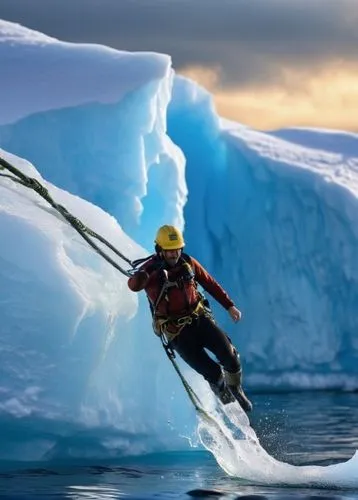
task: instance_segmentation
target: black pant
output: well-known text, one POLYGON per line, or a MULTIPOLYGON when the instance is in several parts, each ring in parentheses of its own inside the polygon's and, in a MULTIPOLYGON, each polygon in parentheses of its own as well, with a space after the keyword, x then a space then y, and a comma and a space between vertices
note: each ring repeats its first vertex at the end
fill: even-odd
POLYGON ((178 336, 173 339, 171 345, 180 355, 186 363, 203 376, 209 383, 216 383, 221 375, 221 370, 220 365, 211 358, 205 350, 205 348, 212 352, 226 371, 233 373, 237 372, 240 368, 240 361, 236 350, 225 333, 211 320, 207 317, 203 315, 189 325, 185 326, 178 336))

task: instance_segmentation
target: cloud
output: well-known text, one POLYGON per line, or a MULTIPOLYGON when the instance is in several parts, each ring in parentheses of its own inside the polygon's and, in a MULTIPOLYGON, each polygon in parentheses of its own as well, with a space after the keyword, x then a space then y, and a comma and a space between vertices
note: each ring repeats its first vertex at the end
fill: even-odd
POLYGON ((188 75, 211 91, 220 115, 263 129, 271 129, 289 125, 330 127, 358 131, 357 105, 358 99, 358 0, 62 0, 0 0, 0 17, 26 26, 66 41, 100 43, 122 50, 163 52, 171 55, 175 69, 179 72, 188 75))
POLYGON ((6 0, 1 0, 0 17, 20 23, 64 40, 101 43, 123 50, 142 50, 168 53, 172 56, 174 68, 181 70, 195 66, 207 69, 215 68, 218 76, 218 85, 228 88, 232 87, 258 85, 265 86, 284 81, 288 70, 301 69, 312 72, 334 61, 358 62, 358 23, 357 0, 194 0, 98 0, 6 0))
POLYGON ((358 118, 357 114, 358 88, 357 82, 358 64, 346 65, 332 64, 319 73, 313 74, 309 78, 303 79, 301 73, 294 70, 287 78, 301 81, 301 85, 293 89, 292 87, 285 88, 281 86, 251 89, 233 88, 229 90, 218 90, 215 85, 215 77, 209 74, 205 75, 207 88, 212 92, 215 104, 219 115, 262 130, 270 130, 290 126, 329 128, 354 131, 358 133, 358 118))

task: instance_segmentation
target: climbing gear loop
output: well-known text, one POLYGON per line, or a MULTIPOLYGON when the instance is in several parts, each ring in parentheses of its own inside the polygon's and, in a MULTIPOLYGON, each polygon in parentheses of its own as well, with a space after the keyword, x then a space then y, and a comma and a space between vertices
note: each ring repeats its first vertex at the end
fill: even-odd
POLYGON ((204 313, 204 309, 203 305, 200 300, 193 311, 189 314, 182 316, 173 318, 169 316, 163 317, 154 315, 153 320, 153 329, 156 335, 164 335, 170 341, 171 341, 180 334, 183 329, 188 325, 191 325, 194 321, 198 320, 200 316, 204 313))

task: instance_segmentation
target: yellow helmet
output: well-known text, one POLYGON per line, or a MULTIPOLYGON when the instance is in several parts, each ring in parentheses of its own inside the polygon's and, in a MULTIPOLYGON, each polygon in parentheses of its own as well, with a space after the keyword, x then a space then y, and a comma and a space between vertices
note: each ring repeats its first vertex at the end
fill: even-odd
POLYGON ((158 229, 157 234, 155 239, 155 243, 164 250, 175 250, 183 248, 185 244, 181 231, 175 227, 170 225, 164 225, 158 229))

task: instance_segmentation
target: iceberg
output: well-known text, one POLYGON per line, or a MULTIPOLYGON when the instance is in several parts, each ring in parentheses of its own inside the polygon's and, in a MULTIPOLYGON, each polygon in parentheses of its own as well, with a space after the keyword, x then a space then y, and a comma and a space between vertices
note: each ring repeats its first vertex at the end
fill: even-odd
MULTIPOLYGON (((245 369, 245 382, 251 389, 335 389, 350 390, 358 389, 358 342, 356 338, 357 266, 357 199, 358 135, 336 131, 292 129, 263 133, 218 117, 210 94, 193 82, 174 74, 169 56, 146 53, 130 54, 99 46, 65 43, 8 22, 0 21, 0 56, 6 77, 0 79, 0 156, 46 186, 53 198, 132 260, 152 253, 155 230, 165 222, 184 228, 188 252, 198 258, 229 292, 243 312, 243 322, 233 326, 221 309, 212 302, 215 313, 240 351, 245 369)), ((0 459, 44 460, 83 457, 112 457, 191 447, 198 443, 195 414, 179 381, 151 328, 151 318, 145 298, 129 292, 125 277, 94 252, 55 210, 33 191, 0 176, 0 269, 1 359, 0 416, 4 431, 0 459)), ((208 386, 181 363, 182 370, 207 401, 210 397, 208 386)))
MULTIPOLYGON (((139 308, 136 296, 128 292, 126 276, 120 273, 91 248, 62 216, 35 192, 4 177, 0 187, 0 230, 3 242, 0 259, 1 335, 1 353, 0 420, 5 430, 9 422, 17 423, 17 438, 14 446, 13 434, 2 434, 3 445, 0 458, 4 460, 33 460, 73 457, 115 457, 171 448, 176 441, 179 448, 188 446, 188 440, 178 438, 178 424, 185 435, 185 425, 190 430, 194 416, 189 408, 180 414, 180 420, 171 417, 181 405, 186 406, 180 384, 171 371, 158 339, 150 331, 151 320, 144 304, 139 308), (155 415, 155 419, 142 419, 146 415, 155 415)), ((49 190, 50 196, 94 231, 98 232, 116 247, 133 258, 144 255, 145 250, 127 236, 114 218, 98 207, 45 182, 32 165, 1 150, 0 155, 28 176, 36 179, 49 190)))
POLYGON ((184 169, 184 155, 166 134, 166 109, 170 99, 173 74, 169 56, 145 53, 129 54, 102 46, 65 43, 12 23, 0 21, 0 55, 4 76, 0 84, 0 130, 0 143, 3 148, 32 162, 49 181, 96 204, 117 218, 125 230, 145 246, 151 245, 158 224, 164 224, 168 219, 183 228, 183 210, 187 194, 184 169), (158 186, 166 184, 167 190, 159 190, 158 186))

